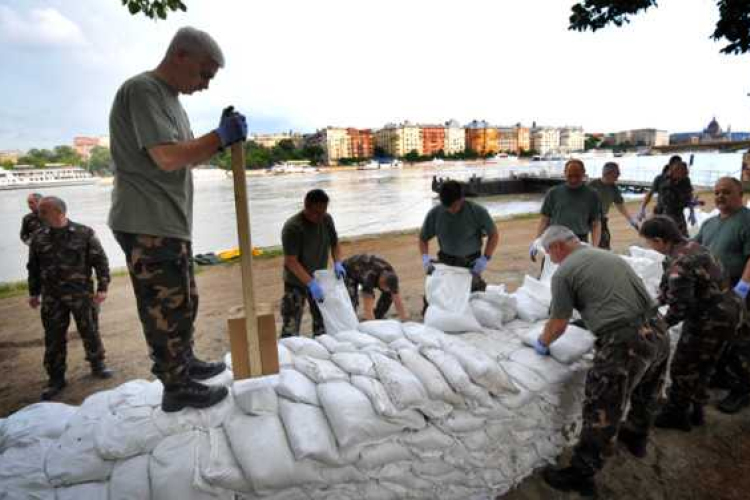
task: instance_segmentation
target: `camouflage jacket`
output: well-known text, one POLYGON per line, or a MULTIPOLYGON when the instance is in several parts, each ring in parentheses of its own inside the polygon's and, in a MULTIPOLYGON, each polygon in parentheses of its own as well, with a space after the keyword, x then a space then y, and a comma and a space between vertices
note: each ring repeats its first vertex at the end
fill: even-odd
POLYGON ((38 230, 44 226, 43 222, 36 212, 30 212, 23 217, 20 235, 22 242, 28 245, 32 237, 38 230))
POLYGON ((693 241, 689 241, 675 247, 671 255, 666 258, 663 264, 664 272, 660 285, 659 296, 659 303, 670 306, 664 318, 670 327, 689 317, 698 317, 717 312, 719 304, 726 300, 731 300, 733 293, 724 275, 721 265, 711 254, 708 249, 693 241))
POLYGON ((343 264, 347 272, 347 279, 355 282, 361 286, 363 294, 373 295, 376 288, 379 288, 379 280, 381 275, 386 272, 395 273, 393 267, 386 261, 379 256, 366 254, 358 254, 350 257, 344 260, 343 264))
POLYGON ((677 182, 672 181, 668 176, 662 176, 658 184, 658 197, 657 206, 655 211, 659 214, 682 214, 684 210, 693 198, 693 188, 689 178, 684 178, 677 182))
POLYGON ((89 294, 93 292, 92 268, 96 271, 97 291, 106 292, 110 279, 108 259, 94 231, 87 226, 70 221, 68 225, 63 228, 56 229, 45 226, 33 236, 30 243, 28 265, 27 263, 29 296, 48 295, 56 296, 89 294))

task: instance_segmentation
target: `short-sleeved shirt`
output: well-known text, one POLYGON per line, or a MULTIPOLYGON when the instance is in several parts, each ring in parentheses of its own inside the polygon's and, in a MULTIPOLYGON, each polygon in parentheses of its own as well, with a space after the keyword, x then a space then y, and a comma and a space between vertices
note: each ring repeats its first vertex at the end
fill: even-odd
POLYGON ((693 197, 693 189, 692 184, 689 178, 685 177, 675 182, 667 175, 659 175, 654 179, 651 190, 658 195, 657 204, 654 212, 658 214, 677 215, 681 216, 684 210, 693 197))
POLYGON ((588 184, 589 187, 596 191, 599 196, 602 208, 602 213, 605 218, 608 214, 612 204, 620 205, 624 203, 624 200, 618 187, 614 184, 606 184, 600 179, 595 179, 588 184))
POLYGON ((20 235, 22 242, 28 244, 35 233, 43 227, 44 227, 44 223, 36 212, 30 212, 23 217, 20 235))
POLYGON ((616 255, 600 249, 585 247, 579 247, 563 261, 553 276, 551 285, 552 299, 550 317, 556 319, 570 319, 574 309, 579 311, 587 326, 595 335, 621 322, 630 320, 644 314, 655 306, 641 279, 623 259, 616 255))
POLYGON ((145 72, 126 81, 117 92, 110 114, 110 146, 114 168, 114 182, 109 220, 109 224, 113 231, 169 237, 190 240, 192 231, 193 187, 192 173, 189 168, 168 172, 160 169, 148 153, 148 149, 155 146, 183 142, 193 138, 188 117, 179 100, 177 91, 150 72, 145 72))
POLYGON ((580 237, 590 233, 594 222, 600 220, 602 212, 602 204, 596 191, 589 187, 584 185, 577 188, 571 188, 566 183, 552 188, 547 192, 542 205, 541 214, 550 218, 550 225, 561 225, 568 228, 580 237))
MULTIPOLYGON (((391 273, 395 274, 394 268, 384 259, 376 255, 364 254, 356 254, 344 260, 343 264, 347 272, 347 279, 352 281, 361 286, 362 293, 368 295, 373 296, 376 288, 379 289, 380 277, 387 273, 391 273)), ((398 289, 388 291, 391 293, 398 294, 398 289)))
MULTIPOLYGON (((317 270, 326 269, 331 250, 338 242, 338 237, 333 220, 330 214, 326 214, 321 222, 317 224, 310 221, 305 217, 302 211, 286 220, 282 230, 282 243, 284 256, 296 256, 303 268, 311 275, 317 270)), ((293 273, 285 267, 283 273, 284 282, 294 286, 302 287, 306 285, 293 273)))
POLYGON ((458 257, 466 257, 482 252, 482 237, 487 236, 492 236, 498 231, 494 222, 486 208, 469 200, 465 200, 460 210, 454 214, 441 204, 434 207, 429 211, 423 223, 420 234, 420 239, 427 242, 434 237, 438 238, 440 249, 445 254, 458 257))
POLYGON ((709 249, 720 262, 724 268, 732 285, 736 284, 740 279, 750 256, 750 209, 743 207, 724 220, 720 216, 712 217, 704 222, 695 240, 709 249))

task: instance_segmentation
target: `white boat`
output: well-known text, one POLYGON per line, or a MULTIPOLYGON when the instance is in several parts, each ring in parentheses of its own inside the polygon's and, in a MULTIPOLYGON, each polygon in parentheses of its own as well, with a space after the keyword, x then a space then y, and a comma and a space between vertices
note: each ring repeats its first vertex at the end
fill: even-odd
POLYGON ((441 158, 433 158, 432 162, 430 162, 434 165, 441 165, 445 163, 443 159, 441 158))
POLYGON ((307 173, 315 173, 319 171, 318 169, 307 164, 303 164, 295 162, 286 162, 280 164, 274 165, 269 171, 270 173, 275 175, 284 174, 307 173))
POLYGON ((357 166, 357 170, 379 170, 381 167, 380 163, 374 160, 372 160, 366 164, 359 165, 357 166))
POLYGON ((61 168, 37 169, 32 168, 7 170, 0 169, 0 190, 23 189, 32 189, 46 187, 68 186, 81 185, 92 185, 96 183, 96 178, 91 174, 85 170, 79 167, 59 167, 61 168))
POLYGON ((402 168, 403 165, 401 161, 397 159, 393 160, 379 163, 379 168, 382 169, 389 169, 402 168))

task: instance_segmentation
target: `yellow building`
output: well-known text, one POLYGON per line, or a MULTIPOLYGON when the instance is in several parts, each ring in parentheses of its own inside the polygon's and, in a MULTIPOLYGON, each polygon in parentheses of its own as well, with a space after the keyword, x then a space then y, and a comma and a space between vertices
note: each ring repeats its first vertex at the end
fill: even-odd
POLYGON ((447 156, 465 151, 465 131, 456 120, 450 120, 445 125, 445 135, 444 152, 447 156))
POLYGON ((558 153, 560 148, 560 130, 552 127, 538 127, 531 130, 531 148, 539 154, 542 155, 558 153))
POLYGON ((335 164, 340 158, 352 158, 351 143, 348 132, 346 128, 333 127, 329 127, 320 130, 306 138, 307 144, 320 146, 323 150, 325 155, 324 158, 325 162, 330 165, 335 164))
POLYGON ((466 149, 470 149, 482 156, 499 153, 499 150, 498 128, 491 126, 485 121, 479 121, 475 120, 466 126, 465 133, 466 149))
POLYGON ((375 142, 375 146, 381 148, 387 154, 394 157, 404 157, 408 152, 415 151, 421 155, 422 147, 422 128, 407 121, 401 124, 389 124, 374 133, 375 142))
POLYGON ((519 146, 518 143, 518 133, 516 127, 498 127, 498 144, 499 152, 510 153, 518 153, 519 146))

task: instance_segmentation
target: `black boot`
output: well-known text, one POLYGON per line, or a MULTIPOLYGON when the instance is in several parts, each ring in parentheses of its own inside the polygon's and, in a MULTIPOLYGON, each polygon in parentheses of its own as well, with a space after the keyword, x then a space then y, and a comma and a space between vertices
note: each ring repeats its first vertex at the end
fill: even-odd
POLYGON ((656 427, 666 429, 674 429, 689 432, 693 429, 690 420, 690 416, 686 410, 667 405, 661 411, 656 418, 654 424, 656 427))
POLYGON ((110 369, 101 361, 92 363, 91 368, 91 373, 93 377, 101 379, 108 379, 113 377, 114 371, 110 369))
POLYGON ((66 386, 66 380, 63 378, 59 379, 50 379, 47 386, 44 390, 41 395, 41 401, 49 401, 60 393, 66 386))
POLYGON ((693 406, 692 411, 690 415, 690 423, 695 427, 700 427, 705 425, 705 419, 704 406, 698 403, 694 403, 693 406))
POLYGON ((207 386, 191 380, 181 385, 169 387, 165 387, 162 399, 162 410, 165 412, 173 412, 181 410, 186 407, 199 408, 204 408, 212 406, 221 401, 227 396, 228 392, 227 388, 223 386, 207 386))
POLYGON ((624 445, 632 455, 638 458, 644 458, 647 454, 647 450, 648 436, 635 432, 628 428, 623 426, 620 430, 617 437, 618 441, 624 445))
POLYGON ((188 368, 188 378, 195 380, 205 380, 213 377, 221 373, 226 370, 226 365, 223 361, 217 362, 206 362, 193 357, 188 368))
POLYGON ((750 392, 733 390, 721 401, 717 405, 717 409, 722 412, 728 414, 733 414, 738 412, 750 404, 750 392))
POLYGON ((562 491, 574 491, 585 497, 591 497, 595 496, 596 492, 595 484, 593 475, 584 474, 580 469, 570 466, 570 467, 558 469, 550 468, 543 471, 542 476, 545 482, 553 488, 562 491))

